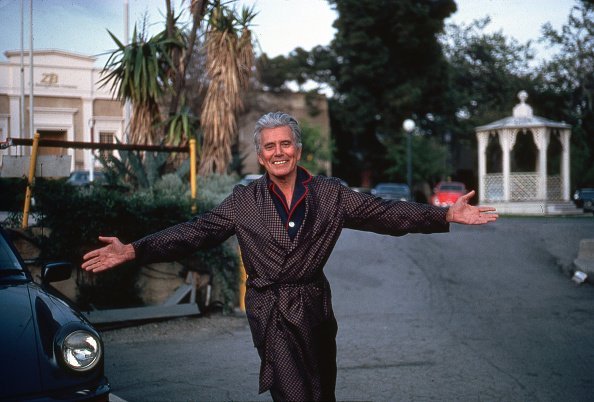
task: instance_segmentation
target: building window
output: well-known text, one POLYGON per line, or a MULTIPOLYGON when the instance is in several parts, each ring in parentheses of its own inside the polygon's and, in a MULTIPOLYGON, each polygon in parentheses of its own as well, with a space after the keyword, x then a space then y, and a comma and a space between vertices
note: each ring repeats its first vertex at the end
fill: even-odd
MULTIPOLYGON (((99 142, 102 143, 110 143, 110 144, 114 143, 114 133, 110 132, 100 132, 99 135, 99 142)), ((102 150, 101 153, 102 158, 108 158, 113 152, 114 151, 108 150, 102 150)))

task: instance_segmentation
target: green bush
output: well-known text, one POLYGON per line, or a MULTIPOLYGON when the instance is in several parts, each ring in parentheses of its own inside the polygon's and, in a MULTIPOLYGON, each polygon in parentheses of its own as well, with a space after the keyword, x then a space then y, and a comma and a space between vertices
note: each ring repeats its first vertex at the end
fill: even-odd
POLYGON ((207 177, 198 177, 198 186, 197 190, 198 200, 204 203, 206 206, 213 207, 221 203, 232 191, 233 187, 237 184, 239 179, 235 176, 231 175, 226 175, 214 174, 207 177))
POLYGON ((9 211, 13 212, 22 211, 24 205, 24 201, 27 184, 27 180, 24 178, 0 178, 0 211, 9 211))
MULTIPOLYGON (((68 260, 80 267, 84 253, 101 245, 97 239, 99 235, 119 237, 123 242, 130 242, 146 235, 191 218, 191 202, 187 186, 175 174, 165 176, 150 189, 142 191, 126 192, 103 187, 75 188, 61 181, 37 179, 33 191, 35 202, 34 212, 40 217, 40 224, 47 228, 44 232, 42 258, 46 260, 68 260)), ((140 267, 133 263, 119 269, 96 275, 77 270, 77 282, 79 289, 79 303, 83 308, 93 306, 99 308, 128 307, 140 304, 139 289, 135 288, 140 267)), ((222 304, 227 307, 236 301, 238 259, 234 248, 222 245, 210 250, 196 252, 191 258, 212 269, 213 280, 217 286, 221 286, 222 304)), ((199 198, 197 205, 200 214, 217 203, 208 198, 199 198)), ((230 186, 222 185, 217 178, 218 184, 212 185, 220 193, 230 192, 230 186)))

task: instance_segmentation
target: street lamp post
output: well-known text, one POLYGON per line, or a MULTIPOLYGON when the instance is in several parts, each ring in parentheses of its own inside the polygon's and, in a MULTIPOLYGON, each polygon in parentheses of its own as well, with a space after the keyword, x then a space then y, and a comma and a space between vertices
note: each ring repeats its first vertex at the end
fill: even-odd
POLYGON ((407 183, 412 193, 412 133, 415 128, 415 122, 411 119, 406 119, 403 123, 403 128, 407 134, 407 183))
MULTIPOLYGON (((90 150, 90 156, 89 177, 89 181, 92 182, 94 181, 94 165, 95 161, 94 154, 94 150, 92 147, 90 150)), ((91 143, 94 143, 94 126, 95 122, 94 118, 89 118, 88 123, 90 131, 90 139, 91 143)))

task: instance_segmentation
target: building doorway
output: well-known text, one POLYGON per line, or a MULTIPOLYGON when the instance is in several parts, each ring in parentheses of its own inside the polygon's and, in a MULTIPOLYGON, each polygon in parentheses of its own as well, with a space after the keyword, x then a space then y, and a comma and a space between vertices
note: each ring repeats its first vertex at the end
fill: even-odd
MULTIPOLYGON (((40 139, 45 140, 54 140, 67 141, 67 130, 37 130, 40 135, 40 139)), ((67 148, 51 147, 46 147, 40 146, 38 153, 40 155, 67 155, 67 148)))

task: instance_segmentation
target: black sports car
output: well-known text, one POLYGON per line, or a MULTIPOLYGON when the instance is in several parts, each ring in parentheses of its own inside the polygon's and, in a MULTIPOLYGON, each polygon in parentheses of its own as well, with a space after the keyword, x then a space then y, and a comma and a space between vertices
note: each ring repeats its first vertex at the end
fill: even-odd
POLYGON ((34 282, 31 275, 19 254, 9 239, 7 232, 0 227, 0 400, 21 401, 109 401, 110 386, 104 374, 103 345, 100 335, 78 311, 47 285, 52 282, 68 279, 71 275, 72 265, 68 263, 56 263, 44 265, 41 276, 41 285, 34 282))

